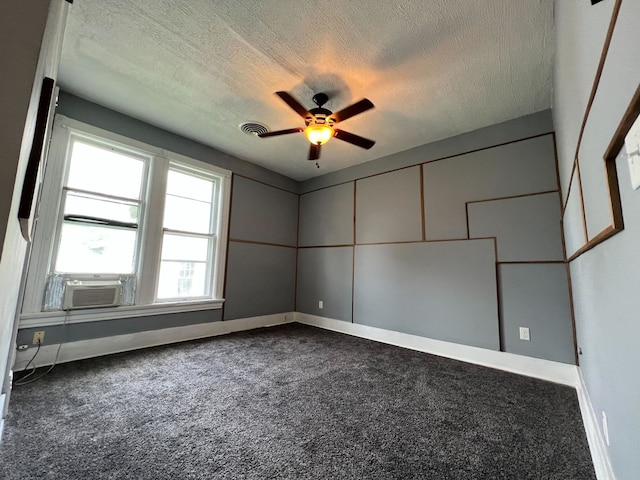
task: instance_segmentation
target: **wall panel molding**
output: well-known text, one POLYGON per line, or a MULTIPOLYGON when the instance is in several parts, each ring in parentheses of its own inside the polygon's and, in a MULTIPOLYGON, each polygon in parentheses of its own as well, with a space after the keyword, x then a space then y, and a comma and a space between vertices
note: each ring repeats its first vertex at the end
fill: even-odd
POLYGON ((576 144, 574 161, 568 187, 563 203, 563 218, 567 215, 569 201, 573 184, 576 183, 579 193, 582 223, 586 242, 569 253, 568 262, 572 262, 578 257, 624 229, 620 194, 615 160, 623 144, 626 133, 640 110, 640 84, 636 91, 603 157, 604 163, 604 186, 608 199, 611 224, 595 232, 590 232, 588 227, 589 213, 585 203, 584 188, 581 167, 581 151, 592 108, 597 96, 620 11, 622 0, 616 0, 614 5, 595 76, 583 117, 576 144))

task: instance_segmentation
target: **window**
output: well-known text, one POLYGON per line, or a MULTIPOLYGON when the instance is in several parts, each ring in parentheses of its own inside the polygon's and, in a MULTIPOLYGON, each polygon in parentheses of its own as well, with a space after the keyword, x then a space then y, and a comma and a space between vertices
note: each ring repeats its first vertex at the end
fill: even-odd
POLYGON ((112 309, 114 319, 122 315, 122 309, 147 309, 149 313, 219 307, 221 302, 228 215, 230 173, 219 168, 106 132, 58 115, 55 123, 39 208, 23 306, 23 318, 61 315, 65 285, 69 281, 120 281, 122 289, 121 307, 112 309))
POLYGON ((163 225, 163 236, 157 298, 197 297, 204 296, 209 288, 207 280, 209 277, 211 253, 215 250, 216 237, 214 227, 216 223, 214 203, 216 184, 210 180, 184 170, 172 165, 168 172, 163 225))
POLYGON ((138 236, 146 159, 91 143, 88 139, 73 137, 70 143, 66 182, 62 189, 62 208, 56 256, 52 270, 56 272, 96 274, 119 273, 135 273, 138 236))

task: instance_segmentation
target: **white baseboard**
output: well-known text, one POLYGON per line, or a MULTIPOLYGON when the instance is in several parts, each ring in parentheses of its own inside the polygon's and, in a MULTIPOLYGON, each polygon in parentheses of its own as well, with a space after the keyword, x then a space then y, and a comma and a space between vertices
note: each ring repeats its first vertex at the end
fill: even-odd
MULTIPOLYGON (((149 347, 185 341, 282 324, 294 321, 293 312, 284 314, 276 314, 225 321, 221 321, 161 329, 73 342, 43 346, 30 367, 34 364, 38 367, 88 358, 149 347)), ((18 351, 15 360, 13 370, 18 371, 24 370, 35 351, 34 347, 29 349, 18 351)))
POLYGON ((579 387, 577 388, 578 398, 584 426, 596 474, 597 480, 615 480, 615 476, 610 462, 607 448, 599 427, 598 417, 595 413, 580 369, 578 369, 579 383, 579 387))
POLYGON ((503 352, 496 351, 431 339, 424 337, 397 332, 348 322, 295 312, 294 318, 297 322, 401 347, 489 367, 570 386, 575 388, 579 388, 579 379, 577 366, 503 352))

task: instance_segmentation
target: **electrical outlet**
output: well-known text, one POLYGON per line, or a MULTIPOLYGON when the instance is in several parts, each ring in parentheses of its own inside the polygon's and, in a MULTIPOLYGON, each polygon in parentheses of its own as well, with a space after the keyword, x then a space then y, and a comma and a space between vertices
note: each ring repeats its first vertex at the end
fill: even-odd
POLYGON ((33 335, 33 345, 38 345, 38 344, 42 345, 44 343, 45 331, 35 331, 33 335))
POLYGON ((530 341, 530 331, 528 327, 519 327, 519 336, 521 340, 530 341))
POLYGON ((323 309, 323 302, 321 299, 319 302, 319 309, 323 309))
POLYGON ((607 417, 605 411, 602 411, 602 428, 605 439, 607 446, 611 445, 610 444, 608 426, 607 417))

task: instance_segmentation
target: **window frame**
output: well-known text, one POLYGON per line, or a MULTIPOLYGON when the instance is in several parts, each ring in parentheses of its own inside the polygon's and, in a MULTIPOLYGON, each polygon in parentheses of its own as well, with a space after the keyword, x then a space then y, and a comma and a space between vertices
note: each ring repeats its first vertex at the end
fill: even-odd
MULTIPOLYGON (((20 327, 61 324, 66 318, 67 323, 94 321, 201 310, 218 309, 222 307, 227 249, 231 191, 231 171, 160 148, 57 114, 54 121, 49 152, 38 200, 33 244, 26 271, 26 278, 20 322, 20 327), (62 204, 65 196, 63 190, 68 174, 70 149, 74 138, 80 138, 98 146, 112 148, 145 161, 141 191, 138 233, 134 273, 138 280, 134 305, 70 311, 43 311, 43 302, 48 274, 53 271, 63 219, 62 204), (185 297, 159 300, 156 293, 160 267, 167 174, 170 167, 214 181, 215 186, 212 231, 210 286, 210 294, 205 297, 185 297)), ((112 273, 91 277, 106 279, 115 278, 112 273)))
MULTIPOLYGON (((208 238, 208 254, 211 258, 211 266, 207 268, 205 280, 205 289, 211 291, 214 289, 216 277, 215 276, 215 267, 219 261, 218 248, 219 238, 218 233, 221 214, 219 204, 215 199, 220 196, 220 179, 214 176, 170 160, 167 170, 167 174, 172 171, 201 178, 213 182, 213 188, 211 202, 211 209, 209 221, 209 233, 203 233, 179 230, 165 227, 163 218, 160 234, 160 248, 157 260, 158 273, 156 276, 155 303, 163 303, 179 301, 183 299, 189 298, 195 301, 204 297, 159 297, 158 293, 160 277, 160 271, 162 260, 162 249, 165 235, 168 234, 193 238, 208 238)), ((164 193, 166 198, 168 194, 165 187, 164 193)))

